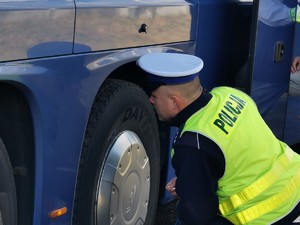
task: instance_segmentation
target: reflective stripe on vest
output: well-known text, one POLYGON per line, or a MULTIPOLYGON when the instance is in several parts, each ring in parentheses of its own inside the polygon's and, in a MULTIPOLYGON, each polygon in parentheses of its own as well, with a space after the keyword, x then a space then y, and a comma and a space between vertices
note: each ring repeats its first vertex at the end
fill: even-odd
POLYGON ((280 156, 278 160, 271 170, 255 182, 250 185, 238 193, 237 193, 233 195, 227 200, 223 202, 219 205, 222 214, 227 214, 231 211, 240 206, 246 202, 254 198, 271 186, 279 177, 289 165, 289 163, 292 159, 293 155, 291 151, 288 147, 286 152, 280 156))
MULTIPOLYGON (((219 207, 223 215, 229 213, 236 208, 248 201, 254 198, 260 194, 272 185, 279 177, 289 165, 293 158, 293 152, 287 147, 286 153, 280 156, 278 160, 272 169, 266 174, 258 180, 240 192, 236 194, 231 196, 227 201, 220 203, 219 207)), ((299 187, 300 183, 300 168, 294 177, 290 181, 282 191, 276 195, 259 203, 258 204, 230 216, 225 217, 235 224, 244 224, 249 222, 259 217, 264 214, 273 210, 279 206, 287 200, 299 187)))
POLYGON ((247 223, 259 217, 260 216, 264 215, 264 214, 273 210, 277 207, 279 206, 290 197, 291 197, 294 192, 299 188, 300 182, 300 169, 299 169, 296 174, 291 180, 287 186, 281 192, 274 196, 262 202, 257 204, 252 207, 242 211, 234 215, 226 217, 228 219, 236 225, 246 224, 247 223))

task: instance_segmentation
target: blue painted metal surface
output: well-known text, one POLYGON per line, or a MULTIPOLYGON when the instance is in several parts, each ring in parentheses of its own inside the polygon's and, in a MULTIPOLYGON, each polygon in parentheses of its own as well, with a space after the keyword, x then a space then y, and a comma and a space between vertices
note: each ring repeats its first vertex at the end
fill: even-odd
MULTIPOLYGON (((48 213, 55 209, 66 206, 71 210, 73 206, 74 191, 79 160, 80 152, 84 136, 85 128, 94 98, 102 83, 110 71, 116 68, 116 66, 129 61, 134 61, 145 52, 172 51, 179 48, 175 46, 156 48, 149 47, 145 48, 125 50, 116 52, 109 52, 87 55, 78 55, 70 57, 56 57, 47 59, 29 60, 20 62, 6 63, 0 64, 0 80, 3 82, 8 82, 20 89, 28 101, 32 114, 34 126, 36 155, 35 201, 34 205, 35 209, 34 224, 58 224, 71 224, 71 213, 65 216, 60 217, 55 220, 50 221, 48 217, 48 213)), ((186 44, 185 50, 189 48, 189 44, 186 44)))
MULTIPOLYGON (((290 75, 290 70, 292 59, 295 23, 290 20, 289 15, 287 15, 287 22, 282 24, 278 22, 276 16, 267 18, 270 20, 268 21, 263 20, 264 14, 269 14, 274 6, 268 8, 264 11, 262 6, 266 1, 259 4, 260 9, 258 12, 258 20, 255 32, 256 32, 255 44, 253 56, 251 91, 251 96, 255 101, 261 114, 274 133, 279 139, 284 140, 284 131, 286 123, 287 97, 290 75), (278 47, 282 48, 280 51, 281 56, 276 61, 278 47)), ((286 7, 296 7, 297 1, 295 0, 291 0, 287 1, 282 1, 281 6, 282 10, 286 7)), ((280 12, 276 10, 277 17, 280 12)), ((292 144, 291 142, 287 142, 288 144, 292 144)), ((269 5, 272 2, 269 0, 269 5)))
POLYGON ((48 0, 43 1, 39 0, 20 0, 16 1, 0 1, 0 28, 1 32, 0 39, 0 61, 25 59, 29 57, 43 57, 48 56, 68 54, 72 53, 75 16, 75 5, 73 1, 65 0, 52 1, 48 0), (62 48, 52 48, 49 53, 49 49, 41 49, 33 55, 29 55, 29 50, 42 43, 61 42, 65 42, 62 48))
MULTIPOLYGON (((196 29, 192 26, 196 23, 198 9, 194 1, 171 0, 146 2, 128 1, 76 1, 62 0, 51 1, 29 0, 0 2, 0 82, 5 83, 21 91, 28 103, 32 116, 34 133, 35 161, 34 199, 33 220, 34 225, 56 224, 63 225, 71 224, 77 174, 80 154, 86 126, 94 99, 104 80, 116 69, 129 63, 134 63, 141 55, 153 52, 179 51, 194 54, 195 50, 196 29), (68 209, 67 214, 54 219, 50 219, 48 213, 65 205, 68 209), (145 22, 150 27, 147 33, 139 32, 139 27, 145 22), (177 22, 180 17, 182 24, 177 22)), ((130 76, 138 76, 137 73, 130 76)))

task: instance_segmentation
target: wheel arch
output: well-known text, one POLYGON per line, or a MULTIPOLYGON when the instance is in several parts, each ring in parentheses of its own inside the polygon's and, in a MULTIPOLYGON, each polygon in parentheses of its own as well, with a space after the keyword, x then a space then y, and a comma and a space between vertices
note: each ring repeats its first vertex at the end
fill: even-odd
POLYGON ((17 196, 18 221, 22 221, 22 224, 27 225, 32 224, 33 208, 34 177, 34 138, 32 118, 28 103, 25 97, 19 89, 11 84, 3 82, 0 85, 0 106, 0 136, 7 150, 10 159, 14 174, 17 196))
MULTIPOLYGON (((133 83, 139 86, 140 87, 149 95, 147 88, 147 73, 138 66, 137 67, 136 61, 131 61, 133 62, 126 63, 112 71, 106 79, 117 79, 122 80, 133 83)), ((164 180, 167 175, 168 159, 169 158, 168 153, 170 138, 170 131, 169 127, 166 123, 162 122, 157 119, 159 135, 160 142, 161 156, 161 172, 162 180, 164 180)), ((164 183, 162 183, 161 186, 161 190, 163 193, 164 189, 164 183)))
POLYGON ((122 65, 114 70, 108 77, 110 79, 118 79, 133 83, 139 86, 146 92, 147 92, 147 77, 146 73, 140 68, 136 65, 136 61, 134 61, 122 65))
MULTIPOLYGON (((138 66, 137 67, 136 61, 134 61, 125 64, 115 69, 107 78, 108 79, 118 79, 133 83, 139 86, 140 87, 149 95, 147 88, 147 73, 138 66)), ((161 155, 161 167, 162 173, 161 171, 162 180, 164 180, 167 175, 168 160, 169 156, 168 157, 169 151, 168 153, 170 138, 170 131, 169 126, 165 123, 158 120, 158 117, 157 119, 158 127, 160 143, 161 155)), ((162 182, 161 189, 163 192, 164 190, 164 185, 162 182)))

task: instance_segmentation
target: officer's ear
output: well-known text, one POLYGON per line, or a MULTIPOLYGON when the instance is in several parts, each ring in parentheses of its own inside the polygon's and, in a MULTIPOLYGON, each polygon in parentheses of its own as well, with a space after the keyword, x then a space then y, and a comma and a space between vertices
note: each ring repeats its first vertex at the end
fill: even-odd
POLYGON ((175 112, 177 113, 182 110, 183 104, 183 102, 179 95, 173 94, 171 96, 170 94, 171 106, 172 106, 171 109, 175 112))

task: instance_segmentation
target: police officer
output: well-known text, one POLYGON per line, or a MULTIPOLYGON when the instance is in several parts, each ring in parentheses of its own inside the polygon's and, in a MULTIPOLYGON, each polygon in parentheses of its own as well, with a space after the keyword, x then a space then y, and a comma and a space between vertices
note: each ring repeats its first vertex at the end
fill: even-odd
POLYGON ((255 225, 278 224, 287 225, 292 223, 300 213, 300 156, 282 142, 276 138, 261 117, 253 100, 243 92, 229 87, 217 87, 207 94, 201 86, 198 74, 203 66, 203 62, 200 58, 190 55, 175 53, 153 53, 142 56, 137 63, 147 74, 152 93, 149 99, 158 114, 159 119, 179 128, 178 134, 174 142, 172 153, 172 162, 176 176, 165 188, 180 198, 177 205, 178 224, 186 225, 217 224, 251 224, 255 225))

